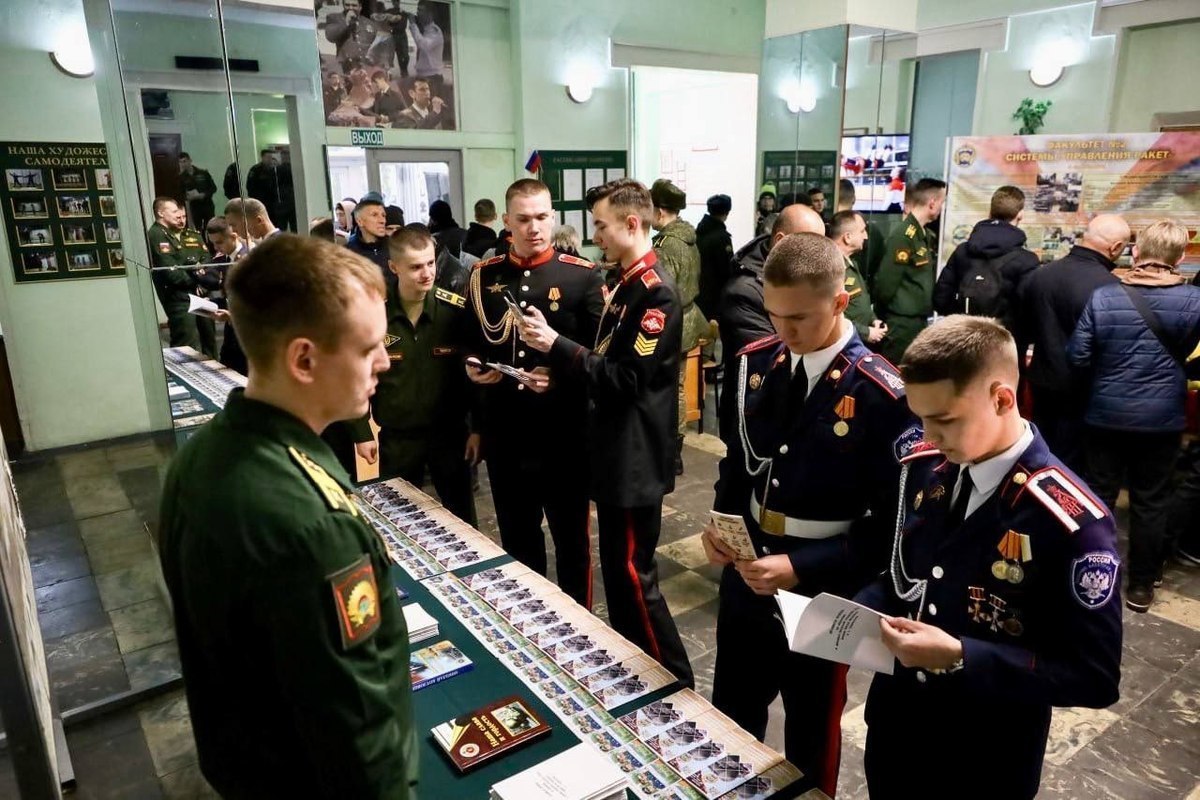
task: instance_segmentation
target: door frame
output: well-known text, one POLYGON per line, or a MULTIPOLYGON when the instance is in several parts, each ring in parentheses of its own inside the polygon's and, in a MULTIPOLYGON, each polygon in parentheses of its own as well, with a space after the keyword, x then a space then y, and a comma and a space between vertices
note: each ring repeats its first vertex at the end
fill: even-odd
POLYGON ((450 205, 455 219, 460 225, 465 221, 469 223, 474 217, 466 218, 463 189, 462 149, 427 149, 386 147, 384 148, 365 148, 366 158, 368 187, 370 191, 380 192, 379 166, 383 163, 409 163, 446 162, 449 166, 449 178, 452 192, 450 205))

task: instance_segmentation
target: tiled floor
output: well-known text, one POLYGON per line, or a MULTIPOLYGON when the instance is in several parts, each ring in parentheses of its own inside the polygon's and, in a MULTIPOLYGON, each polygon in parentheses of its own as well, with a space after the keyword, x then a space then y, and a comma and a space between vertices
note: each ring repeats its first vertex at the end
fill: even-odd
MULTIPOLYGON (((59 706, 66 710, 178 674, 178 660, 146 526, 153 527, 164 464, 175 446, 171 437, 150 437, 77 452, 24 460, 13 465, 29 535, 29 548, 50 671, 59 706)), ((1057 710, 1042 783, 1041 797, 1128 800, 1200 799, 1200 570, 1171 566, 1159 601, 1148 615, 1127 614, 1121 700, 1109 710, 1057 710)), ((199 773, 183 694, 179 690, 67 730, 81 798, 196 798, 213 796, 199 773)), ((675 615, 696 672, 698 689, 708 695, 712 681, 718 571, 706 563, 698 536, 708 510, 722 444, 712 436, 690 434, 685 452, 686 472, 665 507, 659 558, 662 589, 675 615)), ((870 675, 850 671, 849 701, 843 721, 844 753, 839 797, 854 800, 867 797, 862 767, 863 706, 870 675)), ((495 537, 495 517, 484 471, 478 500, 481 529, 495 537)), ((7 754, 0 754, 0 798, 17 796, 7 754)), ((782 748, 780 714, 775 713, 767 742, 782 748)), ((596 567, 596 613, 605 615, 603 587, 596 567)))

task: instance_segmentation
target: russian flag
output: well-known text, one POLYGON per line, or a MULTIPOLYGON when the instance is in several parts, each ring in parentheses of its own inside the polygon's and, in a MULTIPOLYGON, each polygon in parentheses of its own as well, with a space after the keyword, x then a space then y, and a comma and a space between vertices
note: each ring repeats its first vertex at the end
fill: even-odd
POLYGON ((538 150, 533 150, 525 165, 526 171, 535 174, 539 173, 542 166, 542 162, 540 154, 538 150))

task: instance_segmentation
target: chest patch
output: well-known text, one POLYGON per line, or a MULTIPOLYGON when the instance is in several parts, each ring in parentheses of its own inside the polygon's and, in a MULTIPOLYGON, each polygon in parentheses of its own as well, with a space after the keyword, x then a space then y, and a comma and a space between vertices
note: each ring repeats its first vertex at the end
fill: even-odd
POLYGON ((332 575, 329 579, 338 620, 342 649, 347 650, 365 641, 378 629, 380 622, 379 595, 373 567, 366 554, 346 568, 332 575))

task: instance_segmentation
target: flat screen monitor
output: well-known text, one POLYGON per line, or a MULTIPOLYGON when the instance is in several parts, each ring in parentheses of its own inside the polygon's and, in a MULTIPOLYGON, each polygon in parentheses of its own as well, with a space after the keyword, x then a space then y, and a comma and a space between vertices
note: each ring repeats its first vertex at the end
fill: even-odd
POLYGON ((855 185, 855 199, 854 210, 875 213, 902 213, 909 158, 910 138, 909 134, 880 134, 872 135, 846 136, 842 138, 840 175, 855 185))

